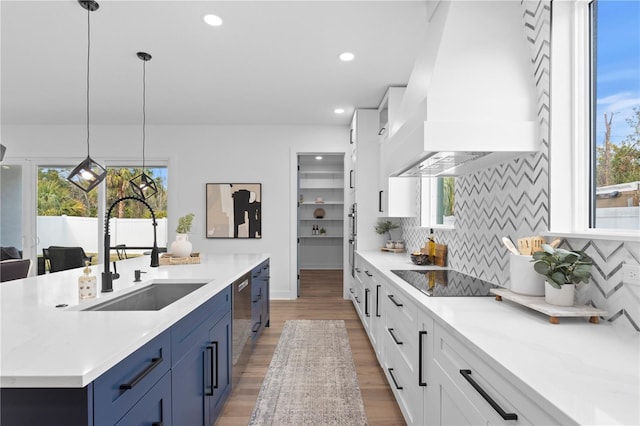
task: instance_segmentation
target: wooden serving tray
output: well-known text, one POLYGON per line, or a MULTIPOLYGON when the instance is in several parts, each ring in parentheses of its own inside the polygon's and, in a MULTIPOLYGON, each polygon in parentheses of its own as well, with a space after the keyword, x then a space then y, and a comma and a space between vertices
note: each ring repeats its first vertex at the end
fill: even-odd
POLYGON ((542 313, 548 315, 550 323, 555 324, 559 324, 561 317, 589 317, 589 322, 599 324, 599 317, 608 315, 609 312, 586 305, 575 305, 566 307, 548 304, 544 300, 544 296, 527 296, 514 293, 506 289, 491 289, 490 292, 496 295, 496 300, 501 301, 504 299, 509 300, 542 313))
POLYGON ((160 265, 173 265, 196 264, 200 264, 200 257, 199 253, 195 252, 190 255, 191 256, 185 257, 180 257, 174 256, 169 253, 162 254, 159 259, 160 265))
POLYGON ((401 253, 405 252, 405 250, 404 248, 400 249, 394 248, 389 248, 383 247, 382 246, 381 251, 384 251, 396 253, 401 253))

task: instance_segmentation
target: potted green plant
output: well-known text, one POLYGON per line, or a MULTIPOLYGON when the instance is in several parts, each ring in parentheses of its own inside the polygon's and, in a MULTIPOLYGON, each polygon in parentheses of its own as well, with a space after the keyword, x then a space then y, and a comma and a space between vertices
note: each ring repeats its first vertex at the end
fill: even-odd
POLYGON ((574 301, 575 285, 581 282, 588 283, 591 276, 591 270, 593 263, 592 259, 585 253, 581 251, 571 251, 559 248, 554 248, 547 244, 542 244, 542 250, 532 253, 534 266, 535 271, 546 278, 545 287, 545 300, 547 303, 564 306, 572 306, 574 301))
POLYGON ((182 234, 186 234, 190 232, 194 215, 193 213, 190 213, 178 219, 178 225, 176 229, 176 232, 182 234))
POLYGON ((192 243, 188 239, 188 233, 190 232, 194 216, 193 212, 179 218, 176 230, 176 240, 172 243, 170 248, 171 254, 176 257, 186 257, 190 256, 192 249, 192 243))
POLYGON ((324 227, 322 227, 319 231, 320 235, 322 236, 326 235, 326 231, 324 227))
POLYGON ((379 235, 387 234, 387 242, 386 244, 387 248, 393 248, 394 244, 391 235, 391 231, 395 229, 399 228, 399 225, 389 220, 379 220, 375 226, 375 230, 379 235))

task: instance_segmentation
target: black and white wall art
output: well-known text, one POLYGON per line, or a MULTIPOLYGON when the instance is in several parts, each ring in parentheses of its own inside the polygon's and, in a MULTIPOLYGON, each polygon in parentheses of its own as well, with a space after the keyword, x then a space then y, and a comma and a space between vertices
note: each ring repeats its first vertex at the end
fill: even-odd
POLYGON ((262 238, 261 221, 261 183, 206 183, 206 238, 262 238))

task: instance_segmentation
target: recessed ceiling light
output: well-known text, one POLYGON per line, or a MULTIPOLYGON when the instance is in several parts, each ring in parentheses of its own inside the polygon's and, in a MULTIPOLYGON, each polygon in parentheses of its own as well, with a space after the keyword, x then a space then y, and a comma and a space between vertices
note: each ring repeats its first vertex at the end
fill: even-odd
POLYGON ((352 61, 355 57, 355 55, 353 53, 349 52, 344 52, 339 55, 339 59, 342 61, 347 62, 352 61))
POLYGON ((324 158, 321 156, 316 156, 315 159, 317 160, 321 160, 324 158))
POLYGON ((342 114, 346 111, 342 108, 336 108, 335 110, 334 108, 334 113, 337 114, 342 114))
POLYGON ((204 22, 211 26, 221 26, 223 22, 222 20, 219 16, 211 14, 208 14, 203 17, 204 22))

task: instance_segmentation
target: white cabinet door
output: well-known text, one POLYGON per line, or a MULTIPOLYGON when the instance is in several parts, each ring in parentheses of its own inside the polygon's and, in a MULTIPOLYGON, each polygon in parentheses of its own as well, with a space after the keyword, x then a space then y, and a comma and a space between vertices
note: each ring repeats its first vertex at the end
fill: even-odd
POLYGON ((435 424, 457 426, 467 426, 488 425, 489 423, 469 400, 465 395, 441 368, 437 368, 434 375, 435 383, 433 383, 437 400, 435 407, 436 411, 432 415, 435 419, 435 424))
POLYGON ((417 217, 418 195, 418 178, 410 177, 389 177, 383 174, 379 178, 378 205, 378 217, 417 217))

